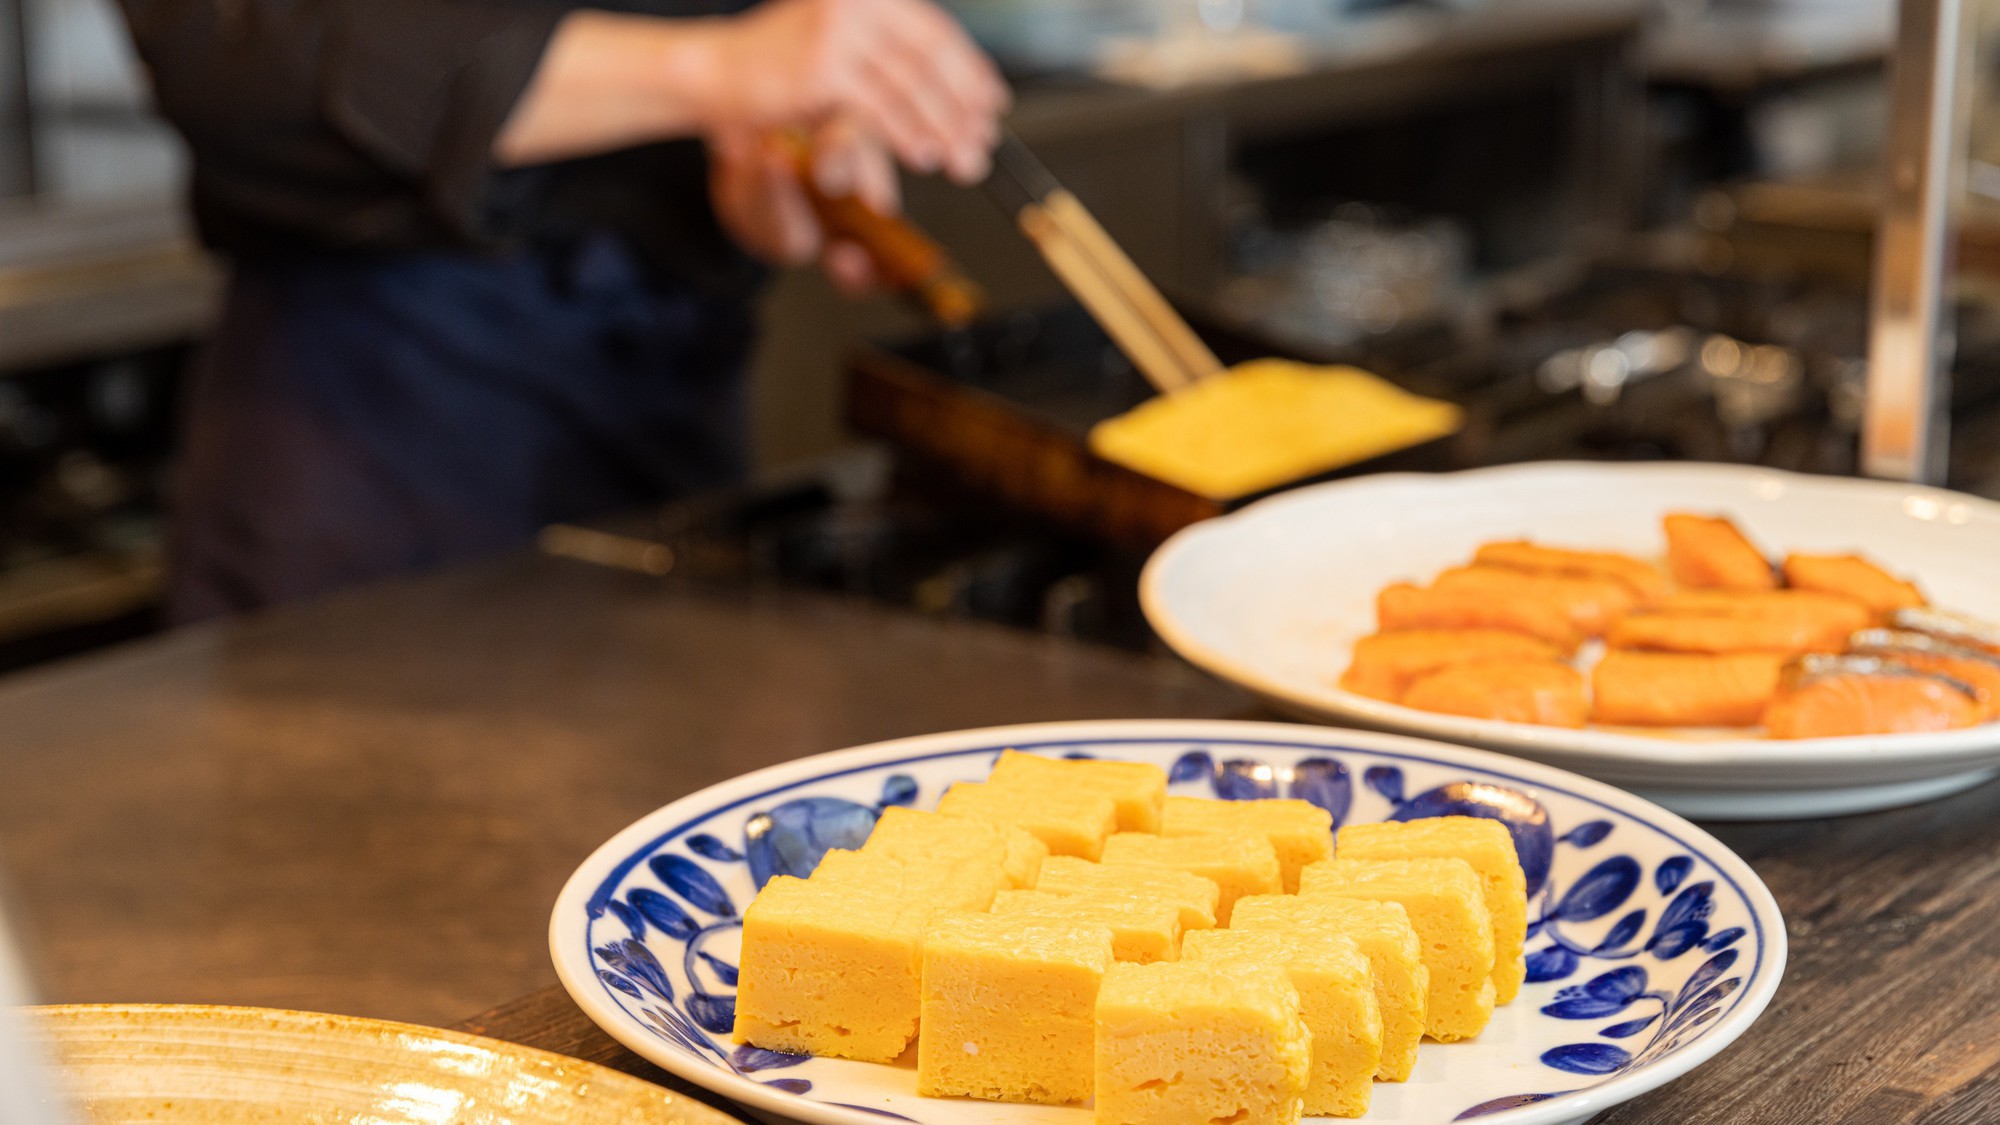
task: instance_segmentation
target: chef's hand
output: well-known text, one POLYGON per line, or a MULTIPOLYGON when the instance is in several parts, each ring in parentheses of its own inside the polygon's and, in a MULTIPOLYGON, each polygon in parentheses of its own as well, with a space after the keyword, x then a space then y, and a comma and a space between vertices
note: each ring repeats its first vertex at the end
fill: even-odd
POLYGON ((837 118, 849 121, 860 131, 884 139, 901 162, 920 172, 943 171, 964 184, 983 179, 1010 94, 996 69, 951 16, 927 0, 765 0, 742 15, 718 25, 717 66, 725 80, 707 84, 712 99, 704 114, 712 130, 798 125, 837 118))
MULTIPOLYGON (((871 258, 859 244, 827 236, 807 198, 793 144, 770 130, 724 129, 710 136, 710 194, 725 229, 750 252, 774 265, 801 266, 817 261, 834 285, 848 296, 858 296, 872 289, 876 280, 871 258)), ((814 131, 811 142, 813 158, 810 171, 820 192, 829 197, 857 196, 879 212, 893 215, 900 205, 893 161, 884 148, 850 120, 835 118, 814 131)))
POLYGON ((563 17, 533 76, 492 145, 493 157, 504 166, 548 163, 667 139, 775 129, 815 128, 837 119, 884 141, 898 159, 919 172, 943 171, 967 184, 983 177, 1010 94, 994 67, 951 17, 929 0, 765 0, 741 15, 717 18, 670 18, 581 9, 563 17))

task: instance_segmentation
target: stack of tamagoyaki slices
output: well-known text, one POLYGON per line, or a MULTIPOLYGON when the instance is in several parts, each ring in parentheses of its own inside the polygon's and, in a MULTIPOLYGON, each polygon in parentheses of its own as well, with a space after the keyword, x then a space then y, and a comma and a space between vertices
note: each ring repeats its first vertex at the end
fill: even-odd
POLYGON ((1665 570, 1633 556, 1520 542, 1486 543, 1467 565, 1445 570, 1427 587, 1398 582, 1377 596, 1378 632, 1357 642, 1340 684, 1348 691, 1426 711, 1554 726, 1756 727, 1782 738, 1944 729, 2000 718, 2000 627, 1934 610, 1916 585, 1857 555, 1792 553, 1776 564, 1728 518, 1674 512, 1663 519, 1665 570), (1802 660, 1842 654, 1870 658, 1857 661, 1802 660))
POLYGON ((1409 1080, 1424 1039, 1447 1042, 1476 1037, 1524 983, 1525 881, 1510 831, 1502 822, 1464 816, 1341 827, 1321 808, 1295 800, 1226 801, 1166 796, 1163 772, 1126 763, 1034 759, 1009 752, 985 783, 1010 798, 982 797, 959 814, 888 809, 860 850, 828 852, 809 879, 773 878, 745 910, 735 1038, 754 1046, 890 1063, 915 1043, 918 1092, 930 1096, 1051 1104, 1092 1102, 1097 1122, 1230 1120, 1296 1122, 1302 1114, 1353 1117, 1367 1113, 1375 1082, 1409 1080), (1074 839, 1099 807, 1073 804, 1067 821, 1030 799, 1037 790, 1108 799, 1115 822, 1096 843, 1074 839), (1050 853, 1044 835, 1102 859, 1050 853))

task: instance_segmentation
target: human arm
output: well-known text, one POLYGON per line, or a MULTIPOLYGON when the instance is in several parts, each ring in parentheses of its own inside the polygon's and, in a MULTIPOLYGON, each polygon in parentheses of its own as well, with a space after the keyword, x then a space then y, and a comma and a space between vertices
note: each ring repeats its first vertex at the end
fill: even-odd
POLYGON ((899 190, 892 158, 868 133, 837 117, 824 123, 805 140, 811 159, 802 170, 797 140, 760 130, 725 131, 710 138, 710 196, 722 226, 738 244, 763 261, 783 266, 802 266, 817 262, 835 287, 853 297, 873 289, 877 274, 871 254, 861 245, 825 231, 802 181, 807 175, 826 198, 856 197, 881 214, 894 214, 899 208, 899 190))
MULTIPOLYGON (((862 57, 874 18, 833 21, 851 29, 839 35, 793 33, 828 24, 829 13, 918 0, 772 0, 743 16, 700 19, 570 14, 559 5, 483 0, 121 0, 136 46, 151 71, 157 102, 194 148, 197 208, 227 221, 236 241, 302 238, 327 245, 389 248, 486 239, 485 191, 496 165, 695 135, 725 124, 773 124, 789 113, 833 112, 864 99, 856 72, 880 67, 862 57), (770 46, 820 43, 816 67, 799 68, 770 46), (592 58, 607 80, 621 79, 622 95, 608 98, 592 86, 592 58), (684 35, 688 67, 671 66, 676 52, 658 50, 674 34, 684 35), (682 82, 690 92, 681 100, 655 98, 653 83, 682 82), (558 52, 564 26, 593 27, 558 52), (607 29, 633 31, 603 55, 607 29), (532 86, 570 91, 545 100, 527 95, 532 86), (753 71, 783 80, 747 82, 753 71)), ((903 150, 922 158, 920 139, 905 129, 903 150)))
POLYGON ((875 271, 863 247, 824 232, 800 180, 794 133, 809 134, 810 177, 827 197, 856 195, 880 212, 893 213, 899 205, 891 154, 918 171, 944 171, 964 183, 982 178, 1009 93, 992 66, 951 18, 926 0, 768 0, 739 17, 704 20, 663 20, 580 10, 565 18, 528 89, 495 144, 495 155, 503 164, 536 163, 688 132, 704 135, 710 152, 710 194, 720 221, 740 245, 768 263, 797 266, 817 261, 839 289, 855 295, 872 287, 875 271))
POLYGON ((767 0, 738 16, 707 19, 667 19, 584 10, 569 13, 557 27, 539 68, 494 144, 495 157, 505 164, 537 163, 674 137, 817 125, 838 119, 883 140, 903 163, 921 172, 944 171, 967 183, 981 177, 1009 94, 997 73, 950 16, 926 0, 767 0))

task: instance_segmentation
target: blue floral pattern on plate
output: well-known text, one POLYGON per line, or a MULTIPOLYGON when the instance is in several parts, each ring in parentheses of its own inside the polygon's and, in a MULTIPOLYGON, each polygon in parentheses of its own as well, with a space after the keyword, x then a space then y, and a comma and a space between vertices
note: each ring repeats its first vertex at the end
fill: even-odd
MULTIPOLYGON (((858 846, 889 805, 930 806, 951 782, 983 778, 999 750, 1008 746, 1052 756, 1147 760, 1164 766, 1176 793, 1240 800, 1283 796, 1311 801, 1343 823, 1467 814, 1499 820, 1512 832, 1527 876, 1530 899, 1528 986, 1507 1012, 1530 1011, 1534 1035, 1516 1034, 1522 1059, 1545 1075, 1548 1089, 1417 1091, 1420 1084, 1378 1087, 1377 1101, 1425 1102, 1409 1120, 1466 1119, 1506 1113, 1508 1121, 1589 1087, 1648 1067, 1699 1041, 1745 1000, 1745 982, 1776 971, 1782 955, 1739 882, 1709 857, 1715 850, 1584 795, 1491 769, 1467 769, 1449 758, 1466 752, 1438 746, 1432 754, 1369 748, 1369 742, 1422 743, 1327 731, 1357 744, 1349 748, 1283 738, 1020 738, 809 776, 710 807, 624 853, 591 890, 580 919, 557 916, 558 930, 582 931, 592 982, 625 1019, 611 1030, 636 1047, 652 1039, 658 1062, 678 1057, 811 1103, 890 1119, 948 1123, 957 1117, 908 1115, 960 1103, 897 1096, 866 1105, 852 1064, 731 1044, 742 906, 775 874, 808 875, 828 849, 858 846)), ((1022 1121, 1060 1121, 1065 1110, 1023 1106, 1022 1121)), ((1460 1049, 1427 1043, 1424 1052, 1460 1049)))

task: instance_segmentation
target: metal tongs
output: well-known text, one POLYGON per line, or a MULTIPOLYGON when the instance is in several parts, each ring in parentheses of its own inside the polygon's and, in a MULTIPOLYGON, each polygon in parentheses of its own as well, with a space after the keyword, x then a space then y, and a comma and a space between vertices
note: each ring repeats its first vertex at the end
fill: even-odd
POLYGON ((1016 135, 1007 130, 994 153, 994 171, 984 185, 990 197, 1011 214, 1057 276, 1151 384, 1162 393, 1172 393, 1221 372, 1223 365, 1075 196, 1064 188, 1016 135))

